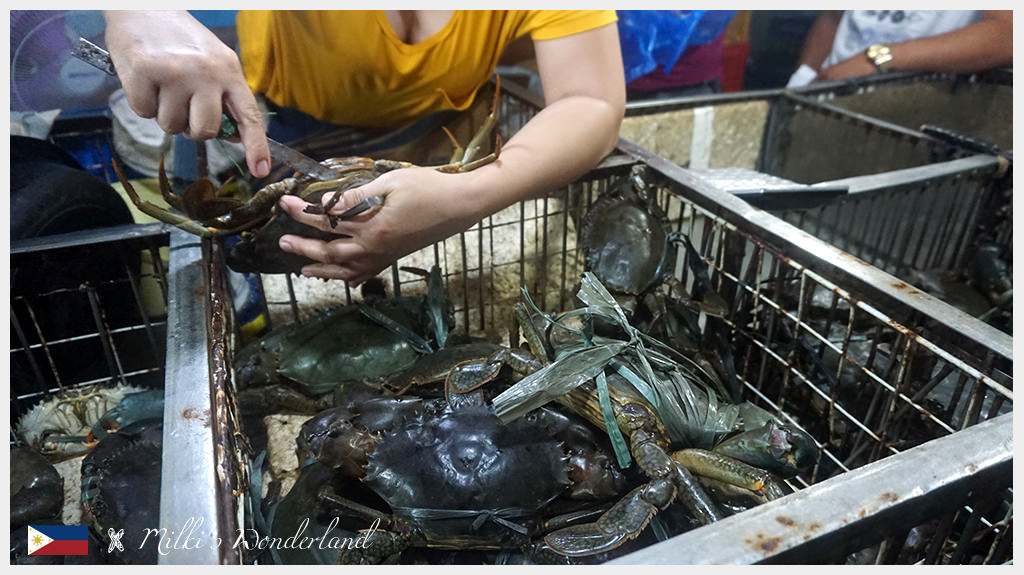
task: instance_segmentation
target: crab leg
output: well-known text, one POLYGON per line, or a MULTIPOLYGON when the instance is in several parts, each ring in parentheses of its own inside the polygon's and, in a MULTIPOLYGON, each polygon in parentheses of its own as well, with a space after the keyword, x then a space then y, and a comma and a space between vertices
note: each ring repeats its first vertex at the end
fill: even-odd
MULTIPOLYGON (((126 192, 133 203, 140 211, 163 222, 173 225, 185 231, 201 237, 211 237, 218 235, 216 229, 204 226, 183 215, 177 214, 140 198, 132 186, 123 175, 115 159, 112 164, 126 192)), ((165 184, 162 180, 161 185, 162 192, 165 184)))
POLYGON ((727 456, 700 449, 686 449, 672 453, 672 459, 697 474, 747 489, 761 494, 770 500, 779 498, 787 494, 780 482, 770 473, 727 456))
POLYGON ((461 163, 468 166, 477 158, 484 140, 491 131, 496 123, 499 111, 500 97, 500 76, 496 76, 496 83, 495 92, 490 113, 476 134, 467 147, 462 159, 461 163))

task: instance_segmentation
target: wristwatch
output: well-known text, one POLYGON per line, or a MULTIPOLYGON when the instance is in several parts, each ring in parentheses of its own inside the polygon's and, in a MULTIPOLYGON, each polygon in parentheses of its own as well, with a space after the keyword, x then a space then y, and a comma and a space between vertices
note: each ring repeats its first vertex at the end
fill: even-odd
POLYGON ((893 57, 889 46, 882 44, 874 44, 867 48, 865 54, 868 60, 881 72, 889 71, 893 57))

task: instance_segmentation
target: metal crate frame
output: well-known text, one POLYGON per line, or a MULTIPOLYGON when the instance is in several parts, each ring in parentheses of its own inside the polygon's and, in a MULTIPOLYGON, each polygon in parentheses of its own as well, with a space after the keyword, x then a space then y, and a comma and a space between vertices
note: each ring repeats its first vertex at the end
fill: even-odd
POLYGON ((55 256, 58 262, 84 250, 104 250, 111 259, 121 262, 124 270, 115 277, 104 278, 101 284, 83 277, 61 276, 57 287, 44 293, 12 293, 11 314, 13 338, 11 344, 11 356, 23 355, 33 375, 32 388, 20 391, 12 385, 11 396, 12 406, 22 412, 44 396, 68 388, 111 382, 131 383, 137 378, 149 378, 163 370, 165 321, 149 315, 142 302, 139 284, 141 278, 127 263, 134 254, 147 251, 153 264, 153 274, 162 291, 166 304, 167 284, 166 273, 158 249, 167 244, 170 227, 163 224, 129 225, 13 241, 10 249, 12 276, 20 269, 29 270, 39 264, 40 258, 55 256), (32 309, 41 305, 50 307, 59 299, 72 302, 76 300, 87 302, 92 312, 93 330, 87 333, 63 334, 48 333, 37 321, 39 314, 32 309), (68 374, 53 353, 59 346, 94 340, 98 342, 106 369, 96 377, 84 380, 77 374, 68 374), (150 360, 137 369, 126 369, 124 351, 118 346, 136 331, 146 335, 140 340, 149 344, 150 360), (108 321, 114 308, 125 308, 138 315, 138 320, 126 325, 112 327, 108 321), (133 301, 128 302, 105 299, 104 290, 113 286, 126 286, 133 301), (22 309, 28 314, 29 324, 23 324, 18 318, 22 309))
MULTIPOLYGON (((641 116, 756 99, 768 100, 770 104, 756 169, 767 174, 823 188, 848 188, 848 194, 809 209, 782 208, 773 213, 824 240, 895 275, 912 286, 918 284, 918 273, 963 270, 979 243, 1012 244, 1012 162, 1006 157, 978 154, 953 142, 941 141, 924 133, 844 109, 830 102, 826 95, 858 89, 864 85, 879 86, 921 81, 921 74, 903 73, 850 83, 834 82, 810 92, 778 90, 747 94, 677 99, 628 107, 627 116, 641 116)), ((948 76, 928 75, 925 80, 944 79, 948 76)))
MULTIPOLYGON (((882 93, 888 90, 917 86, 928 86, 947 95, 951 101, 943 103, 953 107, 956 92, 984 89, 988 86, 1001 86, 1013 89, 1013 74, 1011 68, 1001 68, 970 74, 960 74, 937 72, 895 72, 810 84, 793 90, 793 92, 855 112, 859 112, 912 129, 920 129, 920 123, 907 120, 897 114, 907 110, 906 108, 879 113, 877 106, 864 107, 856 101, 865 94, 882 93)), ((952 130, 977 141, 980 145, 990 148, 999 144, 994 140, 999 137, 988 133, 975 126, 965 128, 962 121, 952 120, 944 115, 936 117, 914 114, 916 118, 929 124, 952 130)), ((937 111, 926 107, 931 113, 937 111)))
MULTIPOLYGON (((819 500, 800 519, 819 527, 784 538, 773 533, 769 553, 738 555, 734 561, 842 561, 846 553, 888 541, 875 553, 880 561, 896 562, 893 550, 911 528, 924 523, 939 525, 923 559, 939 562, 970 559, 968 541, 982 529, 995 537, 985 552, 990 560, 1005 561, 1009 516, 998 516, 1011 482, 1012 441, 1007 433, 1012 401, 1012 339, 926 294, 898 288, 899 280, 701 181, 690 172, 621 140, 623 156, 613 157, 569 187, 520 207, 520 224, 531 218, 540 223, 578 221, 588 205, 636 164, 645 165, 658 190, 659 201, 681 231, 688 232, 712 268, 713 283, 734 304, 727 322, 738 344, 737 366, 747 397, 811 431, 824 449, 815 469, 793 481, 798 493, 724 521, 677 536, 665 543, 619 558, 620 562, 716 562, 722 559, 704 546, 692 547, 678 543, 709 535, 750 544, 746 518, 786 510, 818 492, 834 499, 837 485, 883 501, 890 496, 885 484, 907 485, 907 473, 920 465, 920 450, 973 448, 980 443, 986 447, 969 469, 939 466, 937 481, 915 487, 914 497, 899 497, 900 504, 866 507, 852 519, 843 505, 819 500), (841 426, 858 445, 839 448, 832 445, 841 426), (787 337, 807 339, 805 352, 788 347, 787 337), (561 197, 565 208, 550 209, 549 200, 561 197), (887 520, 895 511, 911 523, 887 520), (855 350, 858 341, 868 342, 869 352, 855 350), (963 431, 988 420, 976 433, 963 431), (840 538, 844 546, 825 544, 840 538), (954 483, 958 497, 949 498, 954 483), (976 489, 982 478, 986 489, 976 489)), ((445 271, 446 287, 463 295, 454 301, 460 329, 503 332, 505 314, 499 310, 513 301, 491 298, 479 280, 494 271, 485 260, 476 261, 463 249, 458 271, 445 271)), ((571 302, 571 285, 582 264, 555 250, 518 263, 520 276, 543 309, 557 309, 571 302), (549 289, 538 278, 527 278, 523 270, 553 261, 562 285, 549 289)), ((493 225, 485 221, 450 242, 480 241, 493 225)), ((216 371, 214 388, 230 390, 231 370, 216 371)), ((681 255, 675 269, 686 282, 692 282, 681 255)), ((223 366, 230 366, 232 348, 223 348, 223 366)), ((224 330, 213 341, 230 341, 230 333, 224 330)), ((563 250, 572 251, 576 246, 563 236, 563 250)), ((217 292, 210 300, 229 301, 229 295, 217 292)), ((444 265, 443 249, 435 249, 435 260, 444 265)), ((210 263, 210 276, 215 276, 219 257, 210 263)), ((396 281, 398 288, 417 280, 396 281)), ((400 279, 396 264, 391 275, 400 279)), ((345 302, 354 297, 345 289, 345 302)))

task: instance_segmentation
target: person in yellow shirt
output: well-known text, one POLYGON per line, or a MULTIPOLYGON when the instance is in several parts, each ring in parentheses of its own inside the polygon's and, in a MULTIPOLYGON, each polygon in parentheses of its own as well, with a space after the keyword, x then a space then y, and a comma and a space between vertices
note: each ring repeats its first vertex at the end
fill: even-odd
POLYGON ((254 92, 283 107, 293 108, 319 120, 340 125, 379 128, 408 125, 439 111, 467 109, 479 87, 489 79, 506 45, 526 34, 532 39, 546 106, 503 146, 499 160, 469 173, 445 174, 424 167, 393 171, 363 186, 348 191, 332 212, 336 214, 368 197, 381 194, 385 201, 379 209, 331 229, 323 217, 302 213, 303 200, 286 196, 280 204, 294 219, 340 235, 328 242, 291 235, 281 237, 281 248, 319 261, 303 268, 303 275, 342 279, 356 285, 370 278, 404 255, 466 229, 484 217, 518 201, 569 183, 587 171, 614 148, 625 107, 625 84, 614 11, 241 11, 237 19, 241 58, 186 12, 106 12, 106 41, 130 105, 141 117, 154 118, 165 131, 200 140, 216 136, 223 110, 236 119, 251 174, 265 177, 271 168, 263 121, 254 92))

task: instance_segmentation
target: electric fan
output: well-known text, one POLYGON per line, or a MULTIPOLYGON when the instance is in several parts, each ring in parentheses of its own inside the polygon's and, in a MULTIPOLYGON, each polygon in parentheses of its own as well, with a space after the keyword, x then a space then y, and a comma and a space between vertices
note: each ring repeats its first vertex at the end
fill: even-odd
POLYGON ((74 110, 106 106, 108 95, 119 87, 117 80, 71 56, 71 51, 80 36, 102 45, 102 38, 105 27, 101 13, 97 11, 27 10, 12 10, 10 29, 11 50, 10 75, 10 107, 12 111, 74 110))

